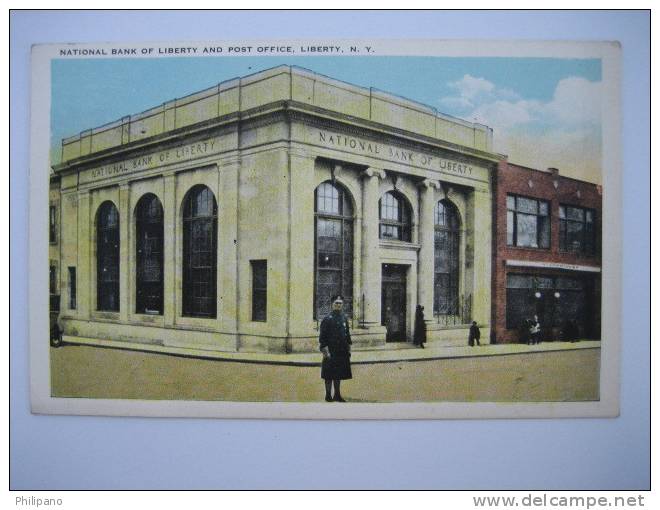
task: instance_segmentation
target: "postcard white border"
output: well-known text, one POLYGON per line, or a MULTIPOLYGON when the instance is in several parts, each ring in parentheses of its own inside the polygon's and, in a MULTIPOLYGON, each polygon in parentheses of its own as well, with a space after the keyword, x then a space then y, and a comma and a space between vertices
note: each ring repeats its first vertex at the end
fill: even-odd
MULTIPOLYGON (((30 135, 29 272, 29 317, 31 408, 33 413, 79 415, 286 419, 430 419, 614 417, 619 415, 621 331, 621 242, 622 238, 621 97, 621 48, 616 42, 556 42, 417 40, 379 40, 315 40, 313 44, 370 45, 378 49, 376 55, 438 56, 602 58, 603 110, 602 158, 603 162, 603 225, 607 225, 607 235, 603 236, 602 253, 602 320, 600 400, 596 402, 541 402, 527 403, 443 402, 370 404, 354 403, 342 407, 313 403, 256 403, 234 402, 118 400, 51 397, 48 333, 48 283, 48 152, 50 144, 50 60, 58 57, 58 50, 67 44, 33 46, 32 64, 30 135)), ((307 40, 294 39, 270 40, 211 41, 216 44, 312 43, 307 40)), ((112 44, 83 43, 75 47, 131 47, 142 48, 160 43, 112 44)), ((182 45, 206 45, 210 42, 192 43, 188 41, 182 45)), ((176 42, 162 43, 175 47, 176 42)))

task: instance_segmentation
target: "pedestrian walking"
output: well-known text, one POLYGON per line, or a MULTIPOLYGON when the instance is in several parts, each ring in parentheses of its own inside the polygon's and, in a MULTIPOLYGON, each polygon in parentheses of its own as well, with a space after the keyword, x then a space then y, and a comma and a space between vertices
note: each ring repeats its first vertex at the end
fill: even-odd
POLYGON ((473 321, 471 326, 469 330, 469 335, 468 342, 469 346, 475 346, 475 344, 480 347, 480 330, 478 326, 476 321, 473 321))
POLYGON ((321 377, 325 382, 325 401, 330 402, 345 402, 341 395, 340 386, 341 380, 352 379, 350 360, 352 343, 349 329, 348 320, 342 310, 344 301, 342 295, 334 295, 331 300, 332 304, 332 312, 321 321, 319 339, 320 349, 323 354, 321 377), (334 385, 334 396, 330 393, 334 385))
POLYGON ((539 344, 541 341, 541 327, 540 323, 538 319, 538 315, 534 315, 533 319, 530 322, 529 330, 530 336, 530 344, 539 344))
POLYGON ((413 340, 413 344, 421 348, 424 348, 424 343, 426 343, 426 327, 424 315, 424 307, 420 305, 417 305, 415 315, 415 326, 413 340))

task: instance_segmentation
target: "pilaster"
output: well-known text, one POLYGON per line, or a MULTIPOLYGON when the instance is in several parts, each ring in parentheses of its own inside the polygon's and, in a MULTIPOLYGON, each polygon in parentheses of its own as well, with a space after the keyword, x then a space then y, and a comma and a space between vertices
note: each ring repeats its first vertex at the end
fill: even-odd
POLYGON ((129 275, 134 274, 129 261, 131 247, 129 231, 132 220, 130 212, 130 188, 129 184, 121 184, 119 191, 119 235, 120 239, 119 248, 119 295, 119 315, 122 322, 128 321, 129 309, 133 300, 129 288, 129 275))
POLYGON ((218 169, 218 188, 219 192, 218 215, 221 219, 218 223, 218 279, 217 283, 218 295, 218 318, 221 330, 229 332, 237 332, 238 326, 238 234, 238 220, 239 194, 238 183, 241 161, 240 156, 233 156, 220 162, 218 169))
POLYGON ((420 245, 418 264, 418 304, 424 307, 426 319, 431 319, 433 315, 434 271, 435 229, 434 215, 436 200, 435 190, 440 188, 440 183, 437 181, 426 179, 419 184, 420 200, 419 222, 418 241, 420 245))
POLYGON ((290 234, 288 256, 290 263, 289 294, 288 309, 289 307, 288 333, 293 336, 302 335, 308 332, 313 316, 314 290, 314 180, 315 158, 300 150, 291 150, 290 155, 290 200, 289 204, 290 224, 290 234))
POLYGON ((491 196, 489 190, 474 189, 469 201, 469 206, 472 211, 473 225, 470 226, 472 233, 473 273, 473 282, 472 319, 476 321, 481 325, 486 325, 490 323, 491 285, 491 247, 492 217, 491 196))
POLYGON ((176 245, 177 235, 177 213, 178 209, 176 201, 176 177, 173 175, 166 175, 163 179, 163 196, 164 200, 163 207, 164 234, 163 259, 164 266, 163 268, 164 308, 163 313, 165 326, 174 326, 177 312, 176 307, 177 302, 176 267, 176 252, 178 248, 176 245))
POLYGON ((381 316, 381 267, 379 253, 379 222, 378 218, 379 180, 385 178, 385 171, 381 169, 369 168, 363 172, 362 229, 361 274, 362 291, 363 325, 368 328, 380 325, 381 316))
POLYGON ((91 310, 95 301, 91 293, 92 286, 91 247, 92 247, 91 232, 90 201, 90 195, 89 191, 80 191, 78 195, 78 260, 77 264, 78 268, 77 273, 78 286, 77 305, 77 313, 80 318, 89 319, 91 310))

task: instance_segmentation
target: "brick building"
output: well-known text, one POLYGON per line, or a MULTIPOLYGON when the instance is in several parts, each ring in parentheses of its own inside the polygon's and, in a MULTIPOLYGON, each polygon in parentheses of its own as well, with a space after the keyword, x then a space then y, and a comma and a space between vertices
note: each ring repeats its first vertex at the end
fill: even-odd
POLYGON ((494 219, 492 285, 492 318, 491 341, 497 343, 511 343, 525 340, 523 321, 537 314, 541 324, 543 341, 563 339, 568 322, 573 320, 580 338, 600 338, 601 250, 602 191, 600 186, 559 175, 558 170, 553 168, 542 171, 515 165, 504 160, 499 163, 493 182, 493 215, 494 219))

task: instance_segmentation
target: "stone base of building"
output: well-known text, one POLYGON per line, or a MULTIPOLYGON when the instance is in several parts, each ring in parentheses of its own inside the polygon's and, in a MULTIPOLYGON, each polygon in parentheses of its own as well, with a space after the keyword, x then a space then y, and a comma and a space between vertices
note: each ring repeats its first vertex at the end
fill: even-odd
MULTIPOLYGON (((292 337, 272 336, 264 336, 235 333, 224 333, 200 328, 194 329, 189 326, 160 327, 130 324, 119 324, 114 321, 88 321, 76 319, 63 319, 62 324, 64 329, 63 334, 70 342, 75 343, 75 338, 96 339, 135 344, 225 352, 268 353, 306 353, 318 351, 318 331, 311 332, 309 336, 292 337)), ((354 349, 362 349, 381 348, 385 346, 386 329, 380 325, 368 329, 356 328, 351 332, 354 349)))

